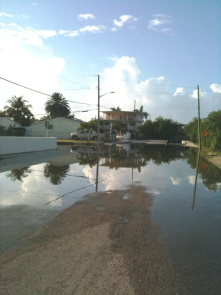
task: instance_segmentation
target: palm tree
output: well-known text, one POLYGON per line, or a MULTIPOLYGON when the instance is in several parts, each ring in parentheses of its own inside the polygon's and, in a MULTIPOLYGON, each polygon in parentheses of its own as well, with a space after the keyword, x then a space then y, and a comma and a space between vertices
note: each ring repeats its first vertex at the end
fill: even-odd
POLYGON ((121 108, 119 106, 116 108, 112 107, 114 108, 111 108, 112 111, 121 111, 121 108))
POLYGON ((147 119, 149 114, 148 113, 143 111, 143 106, 141 106, 139 110, 137 109, 134 110, 134 112, 135 112, 141 116, 143 119, 143 116, 146 120, 147 119))
POLYGON ((65 97, 60 93, 56 92, 51 95, 51 97, 46 101, 45 106, 45 111, 49 114, 50 118, 65 117, 69 117, 71 114, 71 112, 69 104, 65 97))
POLYGON ((13 181, 13 182, 17 180, 21 181, 21 182, 27 177, 30 172, 31 174, 31 169, 30 171, 29 167, 23 167, 25 168, 11 170, 10 172, 5 175, 13 181))
POLYGON ((32 108, 32 106, 25 103, 28 101, 24 100, 23 101, 23 96, 19 97, 13 96, 10 100, 6 101, 11 105, 4 107, 5 111, 5 115, 6 114, 15 121, 23 126, 30 126, 31 122, 35 121, 34 120, 34 116, 30 110, 28 109, 32 108))

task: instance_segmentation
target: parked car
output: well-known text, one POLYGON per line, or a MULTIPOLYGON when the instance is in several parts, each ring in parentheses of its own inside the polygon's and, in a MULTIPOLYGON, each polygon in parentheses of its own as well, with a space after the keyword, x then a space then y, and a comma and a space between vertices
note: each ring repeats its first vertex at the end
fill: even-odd
MULTIPOLYGON (((93 132, 84 131, 84 132, 75 133, 71 133, 71 138, 74 140, 92 140, 96 141, 97 139, 97 133, 93 132)), ((101 133, 101 137, 103 136, 101 133)))

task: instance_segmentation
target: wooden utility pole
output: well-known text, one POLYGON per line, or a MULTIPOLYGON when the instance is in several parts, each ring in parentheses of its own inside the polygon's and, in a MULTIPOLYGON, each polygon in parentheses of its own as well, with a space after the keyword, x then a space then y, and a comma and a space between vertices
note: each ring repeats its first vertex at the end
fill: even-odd
POLYGON ((201 139, 200 124, 200 98, 199 89, 199 85, 197 85, 198 100, 198 133, 199 147, 199 151, 201 151, 201 139))

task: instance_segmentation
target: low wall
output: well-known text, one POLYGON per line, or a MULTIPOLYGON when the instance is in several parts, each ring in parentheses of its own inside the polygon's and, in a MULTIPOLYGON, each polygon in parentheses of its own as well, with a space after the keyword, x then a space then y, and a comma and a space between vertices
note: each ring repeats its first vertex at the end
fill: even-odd
POLYGON ((55 138, 51 138, 31 137, 22 137, 4 136, 0 136, 0 155, 5 155, 21 153, 50 150, 55 150, 57 147, 57 139, 55 138))

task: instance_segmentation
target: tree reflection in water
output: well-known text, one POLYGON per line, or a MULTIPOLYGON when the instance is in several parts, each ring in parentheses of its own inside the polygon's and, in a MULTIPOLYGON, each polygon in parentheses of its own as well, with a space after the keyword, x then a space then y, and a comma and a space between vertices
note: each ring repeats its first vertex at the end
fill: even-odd
POLYGON ((153 161, 153 163, 157 165, 161 165, 163 163, 171 163, 169 162, 174 161, 177 159, 182 158, 182 156, 184 149, 182 146, 168 146, 166 147, 162 145, 138 145, 137 148, 137 154, 139 154, 145 161, 150 162, 148 161, 153 161))
POLYGON ((77 156, 78 164, 81 165, 89 165, 90 169, 91 168, 97 164, 97 155, 95 154, 91 154, 93 155, 85 156, 80 154, 78 155, 77 156))
MULTIPOLYGON (((199 164, 198 173, 201 177, 203 181, 203 183, 208 190, 216 192, 219 188, 221 191, 221 186, 219 185, 221 182, 221 170, 217 167, 211 163, 205 158, 201 156, 199 160, 199 164)), ((191 149, 186 149, 183 156, 187 161, 187 162, 191 167, 193 169, 197 169, 197 159, 198 149, 194 148, 189 148, 191 149)))
POLYGON ((9 178, 10 178, 10 180, 14 182, 14 181, 18 180, 22 182, 28 175, 29 174, 31 173, 31 169, 30 171, 29 167, 23 167, 25 168, 11 170, 10 172, 5 175, 9 178))
POLYGON ((44 176, 54 185, 56 185, 61 184, 65 177, 66 177, 69 170, 69 165, 59 166, 58 166, 51 164, 47 163, 44 167, 44 176))

